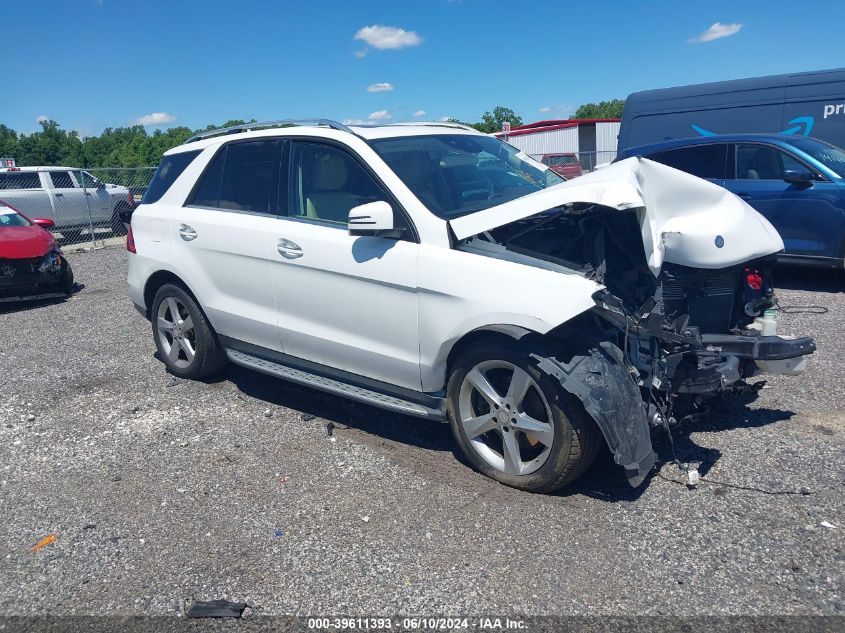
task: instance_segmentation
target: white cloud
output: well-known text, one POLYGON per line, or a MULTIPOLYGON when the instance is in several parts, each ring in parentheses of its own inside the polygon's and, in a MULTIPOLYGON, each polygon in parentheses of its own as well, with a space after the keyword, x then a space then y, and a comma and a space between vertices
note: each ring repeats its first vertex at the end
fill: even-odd
POLYGON ((689 39, 688 43, 694 44, 707 42, 737 34, 744 26, 738 23, 723 24, 716 22, 704 31, 697 37, 689 39))
MULTIPOLYGON (((417 46, 423 42, 423 38, 419 36, 416 32, 394 27, 378 25, 373 25, 361 28, 354 34, 354 39, 362 41, 374 49, 383 50, 397 50, 408 47, 417 46)), ((355 56, 362 57, 366 54, 366 50, 355 52, 355 56)))
POLYGON ((413 116, 416 117, 422 117, 427 115, 425 114, 427 114, 425 110, 419 110, 415 112, 414 112, 413 116))
POLYGON ((154 112, 137 118, 133 122, 134 125, 150 126, 156 126, 174 122, 177 118, 175 116, 166 112, 154 112))
POLYGON ((368 116, 368 121, 382 121, 391 119, 392 115, 386 110, 379 111, 373 112, 368 116))
POLYGON ((545 113, 550 112, 551 108, 548 106, 543 106, 545 107, 541 107, 539 110, 540 113, 545 113))
POLYGON ((360 119, 346 119, 341 122, 345 125, 362 125, 368 123, 364 120, 360 119))
POLYGON ((375 83, 367 87, 367 91, 371 93, 387 91, 391 91, 394 90, 394 86, 390 83, 386 82, 381 82, 379 83, 375 83))
POLYGON ((41 114, 43 115, 39 115, 36 119, 36 122, 40 124, 40 123, 45 122, 49 120, 48 116, 41 114))
POLYGON ((356 57, 361 58, 365 57, 367 53, 366 49, 362 50, 352 52, 356 57))

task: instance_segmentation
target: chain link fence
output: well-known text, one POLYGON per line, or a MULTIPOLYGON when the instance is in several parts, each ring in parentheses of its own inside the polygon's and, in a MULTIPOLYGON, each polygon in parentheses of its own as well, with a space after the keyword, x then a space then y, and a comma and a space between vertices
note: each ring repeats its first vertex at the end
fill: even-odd
POLYGON ((75 169, 22 167, 0 170, 0 200, 32 219, 45 217, 53 222, 51 230, 61 245, 84 244, 94 248, 102 246, 104 240, 125 235, 126 227, 124 220, 140 202, 155 171, 156 167, 75 169))

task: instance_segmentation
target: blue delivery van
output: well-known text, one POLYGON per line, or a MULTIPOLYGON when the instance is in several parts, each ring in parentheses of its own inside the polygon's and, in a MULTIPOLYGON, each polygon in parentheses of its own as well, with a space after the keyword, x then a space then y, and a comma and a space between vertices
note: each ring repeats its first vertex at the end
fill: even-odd
POLYGON ((839 69, 745 79, 645 91, 631 94, 625 102, 618 144, 619 151, 634 147, 668 140, 726 134, 753 133, 797 135, 817 138, 839 147, 845 147, 845 68, 839 69))

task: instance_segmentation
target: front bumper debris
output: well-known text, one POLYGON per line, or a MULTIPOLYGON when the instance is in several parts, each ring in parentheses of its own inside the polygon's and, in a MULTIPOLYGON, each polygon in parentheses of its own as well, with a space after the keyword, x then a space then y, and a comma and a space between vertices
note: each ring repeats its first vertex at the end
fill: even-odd
POLYGON ((596 422, 614 456, 615 462, 623 467, 630 486, 637 487, 654 467, 655 456, 652 446, 649 426, 639 390, 626 364, 621 350, 611 343, 602 342, 588 350, 587 354, 574 356, 567 364, 553 357, 542 357, 535 354, 530 355, 541 371, 557 379, 564 390, 578 398, 591 418, 596 422))
POLYGON ((780 336, 749 336, 735 335, 705 334, 701 336, 702 346, 698 353, 700 357, 715 356, 733 356, 743 359, 759 361, 769 361, 789 359, 813 353, 817 349, 814 340, 810 337, 785 338, 780 336))

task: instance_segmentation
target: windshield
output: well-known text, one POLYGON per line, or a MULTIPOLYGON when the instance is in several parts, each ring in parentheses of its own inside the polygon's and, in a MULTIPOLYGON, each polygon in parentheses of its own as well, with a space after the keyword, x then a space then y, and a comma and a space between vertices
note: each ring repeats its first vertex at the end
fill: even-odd
POLYGON ((25 226, 29 226, 30 222, 24 217, 17 213, 15 210, 0 203, 0 228, 16 226, 16 227, 25 226))
POLYGON ((437 216, 447 219, 485 209, 565 181, 546 166, 507 144, 492 137, 458 134, 443 134, 375 140, 371 142, 376 151, 420 200, 437 216))
POLYGON ((804 138, 789 141, 797 148, 802 151, 827 167, 839 176, 845 178, 845 151, 831 144, 816 139, 804 138))

